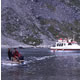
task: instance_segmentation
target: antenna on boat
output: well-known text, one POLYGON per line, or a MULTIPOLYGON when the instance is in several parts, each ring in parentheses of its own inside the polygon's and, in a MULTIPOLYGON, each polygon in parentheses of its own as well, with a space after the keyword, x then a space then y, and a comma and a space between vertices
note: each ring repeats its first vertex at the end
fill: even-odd
POLYGON ((75 39, 75 35, 73 35, 73 42, 75 39))

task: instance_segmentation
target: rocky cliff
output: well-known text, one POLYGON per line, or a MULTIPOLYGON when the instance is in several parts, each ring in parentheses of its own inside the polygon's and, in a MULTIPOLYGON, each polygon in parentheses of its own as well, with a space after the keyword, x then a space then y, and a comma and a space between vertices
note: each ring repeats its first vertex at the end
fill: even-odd
MULTIPOLYGON (((36 46, 37 45, 49 45, 53 43, 57 38, 62 37, 72 37, 75 33, 75 38, 79 43, 80 39, 80 0, 2 0, 1 5, 2 3, 1 10, 1 15, 2 21, 1 19, 2 28, 1 26, 2 40, 2 45, 10 45, 10 42, 12 41, 7 41, 8 39, 15 40, 13 43, 14 45, 15 41, 16 41, 20 43, 24 43, 24 44, 36 46)), ((12 43, 11 44, 12 46, 12 43)))

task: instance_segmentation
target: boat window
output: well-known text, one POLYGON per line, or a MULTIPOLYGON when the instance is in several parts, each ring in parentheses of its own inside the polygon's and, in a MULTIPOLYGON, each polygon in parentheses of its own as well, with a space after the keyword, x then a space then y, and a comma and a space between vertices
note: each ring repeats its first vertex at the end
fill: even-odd
POLYGON ((57 46, 63 46, 63 42, 62 44, 57 44, 57 46))
POLYGON ((73 45, 70 43, 68 43, 68 45, 73 45))
POLYGON ((60 45, 63 46, 63 43, 60 45))
POLYGON ((56 45, 59 46, 59 44, 56 45))
POLYGON ((59 44, 56 45, 59 46, 59 44))

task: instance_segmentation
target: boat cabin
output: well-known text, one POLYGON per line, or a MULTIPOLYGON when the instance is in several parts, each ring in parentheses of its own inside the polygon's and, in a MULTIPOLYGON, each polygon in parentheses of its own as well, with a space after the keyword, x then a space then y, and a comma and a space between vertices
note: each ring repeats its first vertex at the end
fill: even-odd
POLYGON ((72 40, 73 39, 64 39, 60 38, 58 41, 58 43, 57 41, 55 46, 58 47, 69 46, 73 45, 77 45, 77 42, 72 40))

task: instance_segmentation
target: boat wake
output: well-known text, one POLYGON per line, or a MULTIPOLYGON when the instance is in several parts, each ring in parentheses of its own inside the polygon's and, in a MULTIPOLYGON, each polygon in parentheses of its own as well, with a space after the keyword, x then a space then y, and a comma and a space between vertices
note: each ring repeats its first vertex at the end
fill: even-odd
POLYGON ((47 56, 36 58, 36 60, 41 60, 48 59, 56 56, 53 55, 51 56, 47 56))
POLYGON ((25 61, 22 63, 10 61, 4 60, 1 62, 2 65, 7 66, 14 66, 25 65, 26 63, 26 61, 25 61))
POLYGON ((29 57, 29 60, 26 60, 22 63, 15 62, 6 60, 2 60, 1 64, 4 66, 18 66, 23 65, 21 66, 26 65, 30 63, 34 63, 32 62, 43 60, 48 59, 54 57, 54 54, 53 56, 49 56, 37 57, 29 57))

